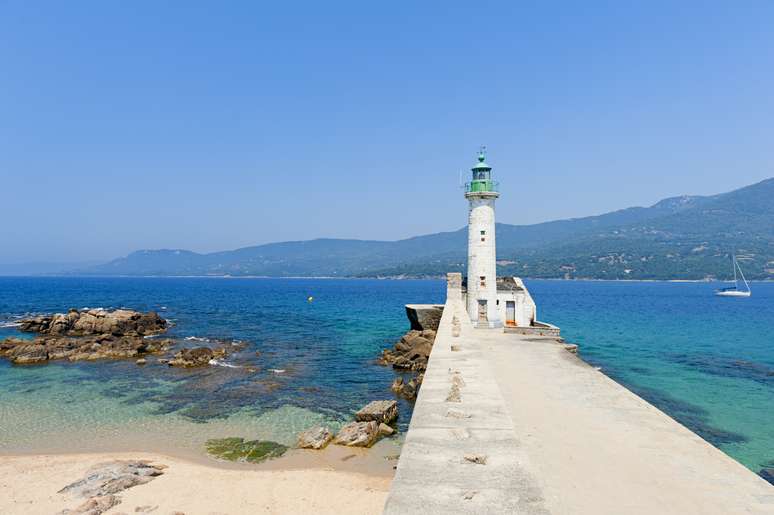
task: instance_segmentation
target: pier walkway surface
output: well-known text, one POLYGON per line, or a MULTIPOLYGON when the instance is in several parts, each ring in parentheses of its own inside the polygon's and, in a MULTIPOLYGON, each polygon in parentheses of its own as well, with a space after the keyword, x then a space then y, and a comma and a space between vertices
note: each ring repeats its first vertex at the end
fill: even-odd
POLYGON ((474 329, 467 318, 459 289, 450 285, 444 312, 385 508, 385 514, 439 513, 622 514, 774 514, 774 487, 662 412, 572 354, 555 338, 505 333, 500 329, 474 329), (459 336, 453 336, 453 318, 459 319, 459 336))

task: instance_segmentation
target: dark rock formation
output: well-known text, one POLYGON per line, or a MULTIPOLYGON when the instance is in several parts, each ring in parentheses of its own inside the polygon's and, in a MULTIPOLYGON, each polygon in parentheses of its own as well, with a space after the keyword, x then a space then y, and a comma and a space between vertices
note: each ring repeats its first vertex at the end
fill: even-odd
POLYGON ((329 428, 325 427, 317 426, 303 432, 298 435, 298 447, 306 449, 314 449, 318 450, 324 448, 332 440, 333 435, 329 428))
POLYGON ((760 476, 767 481, 773 485, 774 485, 774 467, 770 468, 763 468, 759 473, 760 476))
POLYGON ((343 426, 333 441, 334 444, 347 446, 370 447, 375 443, 379 435, 378 429, 379 425, 376 421, 371 421, 367 422, 352 422, 343 426))
POLYGON ((281 444, 270 441, 246 441, 242 438, 232 437, 231 438, 215 439, 208 440, 205 445, 208 452, 214 456, 230 461, 244 461, 256 463, 264 460, 281 456, 286 452, 288 448, 281 444))
POLYGON ((371 402, 356 412, 355 417, 358 422, 376 421, 378 423, 383 423, 388 424, 398 417, 398 408, 396 400, 381 400, 371 402))
POLYGON ((211 360, 222 358, 226 355, 225 349, 218 349, 214 350, 207 347, 199 347, 191 349, 185 348, 177 352, 173 358, 168 363, 169 366, 189 367, 198 367, 208 365, 211 360))

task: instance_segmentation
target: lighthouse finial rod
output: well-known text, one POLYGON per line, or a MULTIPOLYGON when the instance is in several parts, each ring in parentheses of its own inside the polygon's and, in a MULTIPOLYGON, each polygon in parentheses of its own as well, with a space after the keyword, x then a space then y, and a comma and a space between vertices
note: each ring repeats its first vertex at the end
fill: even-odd
POLYGON ((479 162, 483 162, 485 160, 486 154, 486 147, 485 145, 481 145, 479 149, 479 151, 478 158, 479 162))

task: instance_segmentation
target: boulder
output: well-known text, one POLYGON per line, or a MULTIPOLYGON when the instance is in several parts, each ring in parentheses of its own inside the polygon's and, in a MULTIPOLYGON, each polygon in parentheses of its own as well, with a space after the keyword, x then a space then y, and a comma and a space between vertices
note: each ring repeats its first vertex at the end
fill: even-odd
POLYGON ((334 444, 347 446, 368 447, 372 446, 378 437, 378 423, 375 421, 367 422, 352 422, 343 426, 333 441, 334 444))
POLYGON ((393 382, 391 386, 391 390, 396 393, 400 392, 404 385, 404 379, 401 377, 397 377, 393 382))
POLYGON ((317 426, 303 432, 298 435, 298 447, 305 449, 315 449, 317 450, 325 448, 334 436, 328 427, 317 426))
POLYGON ((398 417, 398 408, 396 400, 380 400, 371 402, 356 412, 355 417, 358 422, 376 421, 378 423, 390 423, 398 417))
POLYGON ((389 436, 394 434, 395 433, 395 429, 388 425, 383 423, 380 423, 378 427, 378 432, 380 436, 389 436))

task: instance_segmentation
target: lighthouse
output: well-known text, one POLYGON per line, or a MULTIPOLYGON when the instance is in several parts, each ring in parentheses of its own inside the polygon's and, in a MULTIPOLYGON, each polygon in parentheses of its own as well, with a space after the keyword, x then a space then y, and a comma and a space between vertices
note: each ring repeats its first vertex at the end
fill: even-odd
POLYGON ((465 185, 465 197, 469 203, 468 236, 467 297, 466 301, 468 314, 475 327, 500 327, 504 324, 500 319, 497 297, 495 219, 495 201, 499 197, 498 184, 492 180, 491 173, 492 168, 486 163, 485 147, 482 147, 478 154, 477 162, 472 169, 472 180, 465 185))

